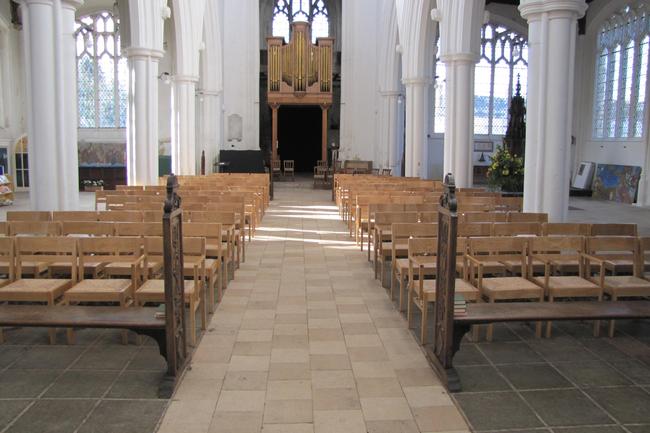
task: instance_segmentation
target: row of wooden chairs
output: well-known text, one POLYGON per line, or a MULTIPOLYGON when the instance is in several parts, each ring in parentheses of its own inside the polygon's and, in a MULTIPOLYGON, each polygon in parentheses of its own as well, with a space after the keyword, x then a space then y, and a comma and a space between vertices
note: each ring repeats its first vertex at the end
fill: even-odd
MULTIPOLYGON (((603 301, 605 296, 614 301, 624 298, 649 297, 650 291, 650 237, 614 236, 542 236, 528 238, 514 237, 458 238, 456 293, 462 295, 469 302, 496 302, 510 300, 549 301, 577 299, 603 301)), ((435 280, 436 270, 437 238, 409 238, 408 245, 408 300, 407 317, 410 325, 412 317, 412 306, 421 310, 420 337, 423 345, 426 341, 428 307, 435 302, 436 285, 435 280)), ((546 323, 546 335, 550 338, 552 326, 551 322, 546 323)), ((614 321, 610 321, 609 330, 610 337, 614 335, 614 321)), ((487 339, 492 340, 492 325, 488 325, 487 339)), ((594 335, 598 335, 600 326, 597 321, 594 325, 594 335)), ((541 336, 541 324, 537 324, 537 334, 541 336)))
MULTIPOLYGON (((48 305, 90 303, 108 303, 126 307, 151 302, 164 303, 164 287, 162 279, 163 257, 163 241, 161 236, 123 237, 87 237, 53 236, 49 237, 10 237, 0 238, 0 273, 6 276, 0 283, 0 302, 36 302, 48 305)), ((227 259, 221 252, 221 242, 211 243, 212 236, 221 232, 218 224, 185 224, 184 229, 183 251, 185 266, 184 275, 192 279, 185 286, 185 298, 190 310, 190 329, 195 330, 197 314, 201 313, 203 330, 206 312, 198 310, 200 306, 213 310, 214 303, 221 297, 223 273, 222 261, 227 259)), ((51 342, 56 339, 51 332, 51 342)))
POLYGON ((281 161, 276 159, 274 159, 271 164, 272 168, 272 172, 273 176, 278 176, 282 175, 284 177, 290 177, 294 180, 295 168, 295 160, 285 160, 281 161))

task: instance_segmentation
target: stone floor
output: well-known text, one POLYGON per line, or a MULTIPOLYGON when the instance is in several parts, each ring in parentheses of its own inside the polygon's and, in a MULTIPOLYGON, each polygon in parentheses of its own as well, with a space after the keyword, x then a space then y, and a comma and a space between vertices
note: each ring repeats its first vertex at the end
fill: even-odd
MULTIPOLYGON (((650 323, 619 323, 616 339, 592 338, 589 324, 576 323, 555 324, 553 339, 535 340, 527 324, 497 325, 494 343, 465 341, 456 358, 464 392, 449 396, 443 391, 413 336, 380 284, 373 279, 370 265, 350 240, 327 191, 313 191, 308 181, 276 183, 276 197, 247 252, 247 261, 238 271, 194 355, 192 363, 171 402, 155 398, 165 365, 153 344, 122 346, 117 331, 80 331, 77 346, 47 345, 47 330, 7 330, 8 342, 0 347, 0 432, 148 432, 261 433, 343 432, 396 433, 456 431, 491 431, 555 433, 650 433, 650 323)), ((650 209, 572 197, 570 220, 601 222, 637 222, 641 234, 650 234, 650 209)), ((28 195, 19 192, 13 206, 0 209, 0 221, 7 210, 29 210, 28 195)), ((93 194, 80 193, 80 209, 93 209, 93 194)))
POLYGON ((315 191, 299 182, 277 185, 276 197, 247 252, 247 260, 237 272, 194 355, 192 364, 170 405, 158 432, 263 433, 334 433, 467 431, 467 424, 431 370, 422 351, 391 304, 384 289, 375 281, 365 256, 351 242, 327 191, 315 191))

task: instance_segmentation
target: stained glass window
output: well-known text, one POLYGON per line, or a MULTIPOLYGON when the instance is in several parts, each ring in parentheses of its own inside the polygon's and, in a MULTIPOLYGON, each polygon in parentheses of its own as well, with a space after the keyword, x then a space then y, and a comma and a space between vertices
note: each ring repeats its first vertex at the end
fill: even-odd
POLYGON ((638 138, 643 136, 648 65, 650 29, 650 16, 646 9, 641 6, 643 2, 639 2, 638 7, 627 6, 605 22, 599 31, 596 66, 592 131, 594 138, 638 138))
MULTIPOLYGON (((528 47, 526 38, 503 26, 492 24, 485 24, 481 32, 481 44, 480 59, 475 68, 474 131, 475 135, 504 135, 507 128, 508 107, 511 98, 514 94, 518 79, 522 87, 522 96, 526 98, 528 47)), ((446 112, 445 89, 445 66, 438 58, 436 64, 436 84, 434 88, 434 132, 439 133, 444 133, 446 112)), ((440 48, 438 40, 438 53, 440 48)))
POLYGON ((290 24, 295 21, 302 21, 309 22, 312 26, 312 41, 315 42, 317 37, 325 37, 329 36, 329 29, 328 10, 323 0, 277 0, 273 15, 272 31, 274 36, 282 36, 287 42, 290 37, 290 24))
POLYGON ((128 72, 126 59, 121 57, 118 20, 109 12, 105 11, 97 14, 83 17, 76 23, 77 73, 79 128, 126 128, 126 119, 128 88, 128 72))

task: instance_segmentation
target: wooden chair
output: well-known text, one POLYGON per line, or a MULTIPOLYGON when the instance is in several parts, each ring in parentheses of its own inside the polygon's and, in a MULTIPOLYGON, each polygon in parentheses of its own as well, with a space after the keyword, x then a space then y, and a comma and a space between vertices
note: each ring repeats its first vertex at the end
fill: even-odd
MULTIPOLYGON (((200 309, 201 319, 201 329, 205 331, 207 323, 206 309, 203 303, 205 298, 202 289, 205 278, 205 238, 183 237, 183 245, 184 272, 187 277, 188 270, 191 280, 184 280, 184 291, 185 303, 189 305, 189 316, 190 344, 196 347, 196 316, 200 309)), ((164 279, 147 279, 135 292, 135 298, 136 304, 141 306, 147 303, 165 303, 165 295, 164 279)), ((149 237, 144 239, 146 256, 163 256, 163 239, 159 237, 149 237)))
MULTIPOLYGON (((423 345, 427 343, 428 310, 430 305, 434 304, 436 299, 436 279, 426 279, 426 276, 436 276, 436 262, 438 243, 436 238, 410 238, 408 242, 408 289, 407 318, 410 329, 412 317, 411 305, 415 305, 421 312, 420 335, 420 343, 423 345), (416 282, 414 276, 418 277, 416 282)), ((455 294, 463 296, 466 301, 471 302, 477 301, 479 297, 479 291, 462 277, 455 280, 455 294)), ((457 243, 457 251, 463 261, 466 245, 463 241, 457 243)))
MULTIPOLYGON (((640 297, 650 297, 650 281, 642 278, 638 240, 636 237, 626 236, 598 236, 587 238, 586 247, 586 253, 584 257, 587 270, 591 269, 590 263, 596 263, 600 268, 595 279, 589 270, 589 277, 595 283, 599 285, 612 301, 616 301, 621 298, 640 297), (618 275, 608 275, 607 270, 615 274, 617 260, 627 260, 632 256, 633 268, 633 274, 624 276, 618 275)), ((611 320, 609 326, 609 338, 614 336, 615 320, 611 320)))
POLYGON ((66 236, 113 236, 115 232, 114 224, 110 222, 84 221, 63 221, 61 224, 61 235, 66 236))
MULTIPOLYGON (((140 276, 145 257, 142 251, 142 239, 129 237, 91 238, 78 238, 79 248, 79 283, 64 293, 64 304, 74 304, 91 302, 110 303, 117 304, 121 307, 127 307, 133 304, 134 296, 140 282, 140 276), (87 262, 99 262, 107 263, 127 263, 130 267, 131 273, 130 278, 109 279, 103 278, 85 279, 83 273, 87 262)), ((74 341, 73 329, 68 331, 68 338, 70 342, 74 341)), ((128 337, 125 331, 122 336, 125 345, 128 341, 128 337)))
POLYGON ((56 211, 52 213, 52 220, 55 221, 62 221, 60 222, 69 221, 69 222, 76 221, 84 222, 89 221, 98 221, 99 217, 97 211, 56 211))
POLYGON ((393 169, 387 168, 383 168, 381 171, 381 175, 384 176, 391 176, 392 170, 393 169))
POLYGON ((314 188, 321 187, 322 187, 327 184, 327 166, 317 166, 315 167, 314 168, 314 175, 313 186, 314 188))
POLYGON ((466 212, 461 215, 461 223, 469 224, 470 223, 486 223, 503 222, 507 222, 508 213, 503 212, 466 212))
MULTIPOLYGON (((379 257, 381 266, 381 277, 382 285, 384 282, 384 269, 386 258, 384 250, 390 248, 391 272, 391 277, 395 279, 397 262, 398 258, 408 258, 408 238, 419 238, 426 237, 430 238, 437 237, 438 231, 438 225, 434 223, 393 223, 391 227, 391 241, 388 243, 382 243, 379 257)), ((400 287, 399 300, 399 310, 403 311, 405 307, 404 302, 406 300, 403 285, 400 287)), ((393 298, 393 293, 391 289, 391 301, 393 298)))
POLYGON ((650 281, 650 237, 639 237, 639 269, 643 274, 643 278, 650 281))
MULTIPOLYGON (((60 237, 21 237, 16 239, 15 245, 16 263, 15 272, 16 280, 0 288, 0 302, 24 302, 31 303, 36 302, 51 305, 57 305, 64 295, 77 281, 77 242, 76 238, 60 237), (37 275, 33 278, 23 279, 23 266, 32 267, 34 263, 43 263, 45 269, 49 269, 49 265, 55 263, 60 264, 64 262, 68 265, 70 278, 43 278, 37 275)), ((56 343, 56 329, 50 329, 49 336, 51 345, 56 343)))
POLYGON ((228 269, 229 257, 223 253, 223 249, 220 248, 222 244, 220 241, 223 230, 221 224, 217 223, 187 223, 183 225, 184 236, 199 237, 206 239, 206 255, 207 253, 207 244, 211 245, 213 257, 206 258, 205 265, 206 286, 208 297, 208 307, 210 312, 214 312, 214 307, 216 303, 221 301, 223 292, 227 282, 222 269, 228 269))
POLYGON ((439 218, 438 213, 437 211, 422 211, 418 212, 418 222, 423 223, 437 223, 439 218))
POLYGON ((381 249, 380 243, 385 242, 389 242, 391 239, 391 228, 393 223, 418 223, 418 216, 417 212, 376 212, 371 220, 371 224, 372 230, 369 234, 368 239, 368 256, 370 256, 371 236, 372 238, 372 245, 374 253, 374 257, 373 262, 375 271, 375 275, 377 275, 378 265, 378 256, 381 249))
POLYGON ((548 214, 544 213, 518 212, 508 212, 508 222, 515 223, 548 223, 548 214))
POLYGON ((6 220, 10 222, 17 221, 47 222, 52 220, 52 213, 48 211, 7 211, 6 216, 6 220))
POLYGON ((157 222, 120 222, 114 223, 115 231, 115 236, 154 237, 162 237, 163 233, 162 220, 157 222))
POLYGON ((163 214, 162 208, 161 210, 152 210, 144 211, 142 212, 143 216, 143 222, 147 223, 150 222, 162 222, 163 214))
POLYGON ((9 223, 5 221, 0 221, 0 236, 8 236, 9 232, 9 223))
POLYGON ((604 224, 591 224, 591 236, 637 236, 637 224, 615 224, 608 223, 604 224))
POLYGON ((294 160, 284 160, 283 163, 283 173, 284 177, 291 176, 292 180, 295 180, 294 175, 294 166, 295 168, 294 160))
MULTIPOLYGON (((529 239, 528 273, 529 279, 544 289, 549 302, 553 302, 558 299, 595 298, 599 301, 602 301, 603 290, 601 286, 586 278, 582 257, 584 250, 584 238, 579 236, 554 236, 552 237, 537 237, 529 239), (555 275, 555 270, 560 267, 573 262, 578 263, 578 276, 555 275), (533 267, 533 261, 543 264, 543 271, 541 276, 535 276, 536 272, 533 267)), ((546 328, 546 337, 551 338, 552 322, 548 320, 546 328)), ((594 337, 599 335, 599 322, 594 323, 594 337)))
POLYGON ((542 236, 590 236, 591 232, 591 224, 575 223, 543 223, 542 226, 542 236))
POLYGON ((272 163, 272 172, 274 177, 277 176, 279 177, 281 174, 281 161, 276 159, 271 161, 272 163))
POLYGON ((2 274, 4 278, 0 278, 0 288, 14 281, 15 277, 14 273, 15 271, 15 251, 14 238, 8 237, 0 237, 0 264, 4 269, 2 274))
POLYGON ((492 235, 492 223, 458 223, 458 237, 488 237, 492 235))
POLYGON ((492 226, 492 236, 494 237, 531 236, 541 236, 541 224, 537 222, 511 222, 509 223, 494 223, 492 226))
POLYGON ((190 212, 190 221, 193 223, 216 223, 221 224, 222 230, 222 244, 215 241, 217 240, 208 240, 206 247, 206 253, 208 258, 218 258, 222 257, 223 243, 225 243, 226 255, 229 259, 224 262, 225 269, 228 270, 228 265, 232 266, 234 271, 234 267, 239 265, 240 249, 242 242, 238 242, 235 229, 236 223, 235 214, 231 212, 190 212))
POLYGON ((98 212, 98 221, 119 222, 143 222, 143 215, 142 211, 116 210, 110 211, 102 211, 98 212))
POLYGON ((8 232, 9 236, 59 236, 61 233, 61 224, 58 222, 30 221, 13 221, 8 223, 8 232))
MULTIPOLYGON (((469 253, 466 257, 469 265, 469 278, 472 283, 490 303, 505 300, 521 300, 544 301, 544 293, 541 287, 527 279, 527 239, 518 237, 491 237, 487 238, 469 238, 469 253), (502 263, 506 261, 512 262, 517 261, 520 265, 517 273, 521 276, 494 276, 486 277, 485 274, 494 274, 491 270, 494 262, 502 263)), ((487 334, 487 340, 491 342, 493 333, 493 325, 489 324, 487 334)), ((541 323, 537 323, 536 335, 541 338, 541 323)))

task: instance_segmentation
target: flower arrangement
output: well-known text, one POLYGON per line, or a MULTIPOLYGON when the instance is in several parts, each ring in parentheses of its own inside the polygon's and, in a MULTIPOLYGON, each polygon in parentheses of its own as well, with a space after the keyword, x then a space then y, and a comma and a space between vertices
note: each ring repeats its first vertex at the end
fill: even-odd
POLYGON ((523 192, 524 164, 523 158, 516 155, 512 155, 510 151, 504 146, 499 146, 494 154, 491 158, 491 163, 488 169, 487 174, 488 184, 495 188, 499 188, 503 191, 516 192, 523 192))

